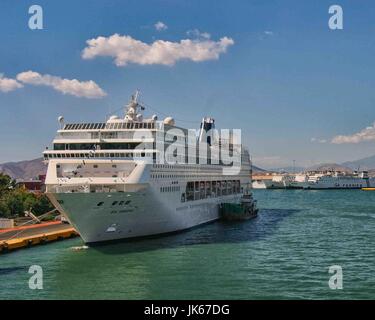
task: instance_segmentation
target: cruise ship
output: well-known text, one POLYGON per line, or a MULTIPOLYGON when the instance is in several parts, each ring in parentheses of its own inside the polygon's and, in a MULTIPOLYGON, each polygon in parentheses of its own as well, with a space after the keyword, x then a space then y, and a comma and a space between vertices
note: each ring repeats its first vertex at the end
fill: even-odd
POLYGON ((168 233, 183 230, 219 219, 221 203, 240 203, 244 197, 251 195, 251 166, 249 153, 234 136, 234 130, 228 130, 229 134, 219 134, 215 127, 215 120, 211 118, 203 118, 199 131, 177 127, 172 117, 167 117, 160 122, 155 114, 148 119, 143 116, 144 105, 139 102, 139 92, 135 93, 127 104, 124 117, 112 116, 105 122, 91 123, 65 123, 64 117, 59 117, 60 127, 53 141, 53 147, 44 151, 44 159, 48 166, 46 178, 46 194, 58 210, 64 214, 72 225, 77 229, 86 244, 168 233))
POLYGON ((304 189, 359 189, 369 187, 372 182, 372 179, 370 179, 366 171, 360 172, 362 173, 356 172, 350 174, 342 172, 332 171, 321 173, 317 172, 309 175, 307 181, 304 186, 304 189))

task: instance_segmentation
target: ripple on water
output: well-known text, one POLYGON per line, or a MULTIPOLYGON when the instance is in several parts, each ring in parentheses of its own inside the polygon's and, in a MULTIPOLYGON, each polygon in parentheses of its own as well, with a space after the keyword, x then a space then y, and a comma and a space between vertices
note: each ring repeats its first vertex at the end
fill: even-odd
POLYGON ((258 190, 254 193, 261 211, 256 219, 243 222, 227 223, 218 222, 171 236, 122 243, 95 248, 86 248, 78 238, 16 252, 1 256, 0 281, 0 299, 12 298, 29 299, 41 298, 92 299, 122 298, 127 299, 347 299, 373 299, 375 295, 375 279, 372 273, 375 268, 375 194, 356 191, 276 191, 258 190), (44 288, 41 292, 29 291, 27 283, 29 278, 28 267, 32 264, 42 265, 44 273, 44 288), (331 290, 328 286, 329 275, 328 268, 333 265, 340 265, 343 269, 344 290, 331 290))

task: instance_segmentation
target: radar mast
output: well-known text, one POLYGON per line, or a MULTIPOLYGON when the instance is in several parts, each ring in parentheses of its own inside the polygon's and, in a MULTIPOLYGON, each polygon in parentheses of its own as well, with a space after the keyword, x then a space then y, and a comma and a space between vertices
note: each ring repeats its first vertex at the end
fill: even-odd
POLYGON ((142 112, 145 109, 143 105, 141 105, 138 101, 140 95, 140 91, 137 89, 135 93, 132 95, 130 100, 128 104, 126 109, 125 120, 130 121, 135 121, 139 119, 142 115, 143 114, 137 112, 139 108, 142 112))

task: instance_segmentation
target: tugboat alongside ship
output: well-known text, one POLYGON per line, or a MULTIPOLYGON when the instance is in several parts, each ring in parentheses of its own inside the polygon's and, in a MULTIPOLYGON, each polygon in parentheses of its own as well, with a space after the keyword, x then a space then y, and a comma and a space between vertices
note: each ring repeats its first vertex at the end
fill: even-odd
POLYGON ((239 204, 225 203, 221 204, 220 209, 220 217, 224 220, 230 221, 237 220, 247 220, 256 217, 258 213, 258 210, 256 206, 256 200, 253 199, 252 193, 247 190, 244 195, 243 195, 239 204))

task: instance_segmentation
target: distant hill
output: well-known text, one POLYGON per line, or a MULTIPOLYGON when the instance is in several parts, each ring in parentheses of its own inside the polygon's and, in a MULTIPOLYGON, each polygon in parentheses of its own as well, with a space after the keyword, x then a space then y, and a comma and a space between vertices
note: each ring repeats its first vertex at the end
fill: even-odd
POLYGON ((361 159, 354 161, 344 162, 342 165, 349 167, 354 170, 358 170, 358 166, 360 170, 368 170, 375 169, 375 155, 373 156, 372 156, 361 159))
POLYGON ((348 172, 352 172, 352 169, 346 166, 335 163, 323 163, 325 164, 320 164, 304 169, 307 171, 327 171, 332 170, 337 171, 348 172))
MULTIPOLYGON (((296 167, 295 170, 297 172, 319 170, 317 171, 335 170, 339 171, 350 172, 359 168, 359 171, 367 170, 368 171, 375 172, 375 155, 372 156, 353 161, 349 161, 338 164, 339 163, 326 163, 318 164, 314 166, 308 168, 302 167, 296 167)), ((278 172, 286 172, 293 173, 293 167, 291 166, 289 167, 283 167, 270 169, 267 171, 278 172)))
MULTIPOLYGON (((12 162, 0 164, 0 171, 10 176, 14 179, 23 179, 27 180, 35 178, 40 174, 45 174, 47 170, 47 166, 42 162, 42 158, 32 160, 16 162, 12 162)), ((254 172, 265 172, 268 171, 256 166, 252 166, 254 172)))
POLYGON ((252 165, 252 171, 255 172, 267 172, 267 170, 261 168, 254 165, 252 165))
POLYGON ((47 167, 42 161, 42 157, 37 159, 17 162, 11 162, 0 164, 0 171, 10 176, 14 179, 22 179, 27 180, 35 178, 40 174, 46 174, 47 167))
MULTIPOLYGON (((37 159, 17 162, 11 162, 0 164, 0 171, 10 176, 15 179, 24 179, 26 180, 36 178, 40 174, 46 174, 47 166, 42 161, 42 157, 37 159)), ((359 169, 362 170, 369 170, 375 177, 375 155, 370 157, 348 162, 343 162, 342 164, 330 163, 319 164, 308 168, 300 167, 295 167, 295 172, 301 172, 307 170, 316 170, 320 171, 331 170, 344 171, 346 172, 359 169)), ((257 166, 253 165, 253 172, 288 172, 292 173, 294 169, 293 167, 284 167, 267 170, 257 166)))
POLYGON ((295 168, 293 167, 287 167, 273 168, 266 171, 272 172, 285 173, 292 173, 296 172, 296 173, 300 172, 309 171, 327 171, 332 170, 337 171, 348 172, 352 172, 352 169, 346 166, 340 164, 334 163, 322 163, 324 164, 319 164, 306 168, 307 167, 302 167, 296 166, 295 168))
POLYGON ((288 166, 290 167, 284 167, 269 169, 269 171, 276 172, 285 172, 289 173, 300 172, 304 171, 307 168, 303 167, 295 166, 297 167, 288 166))

